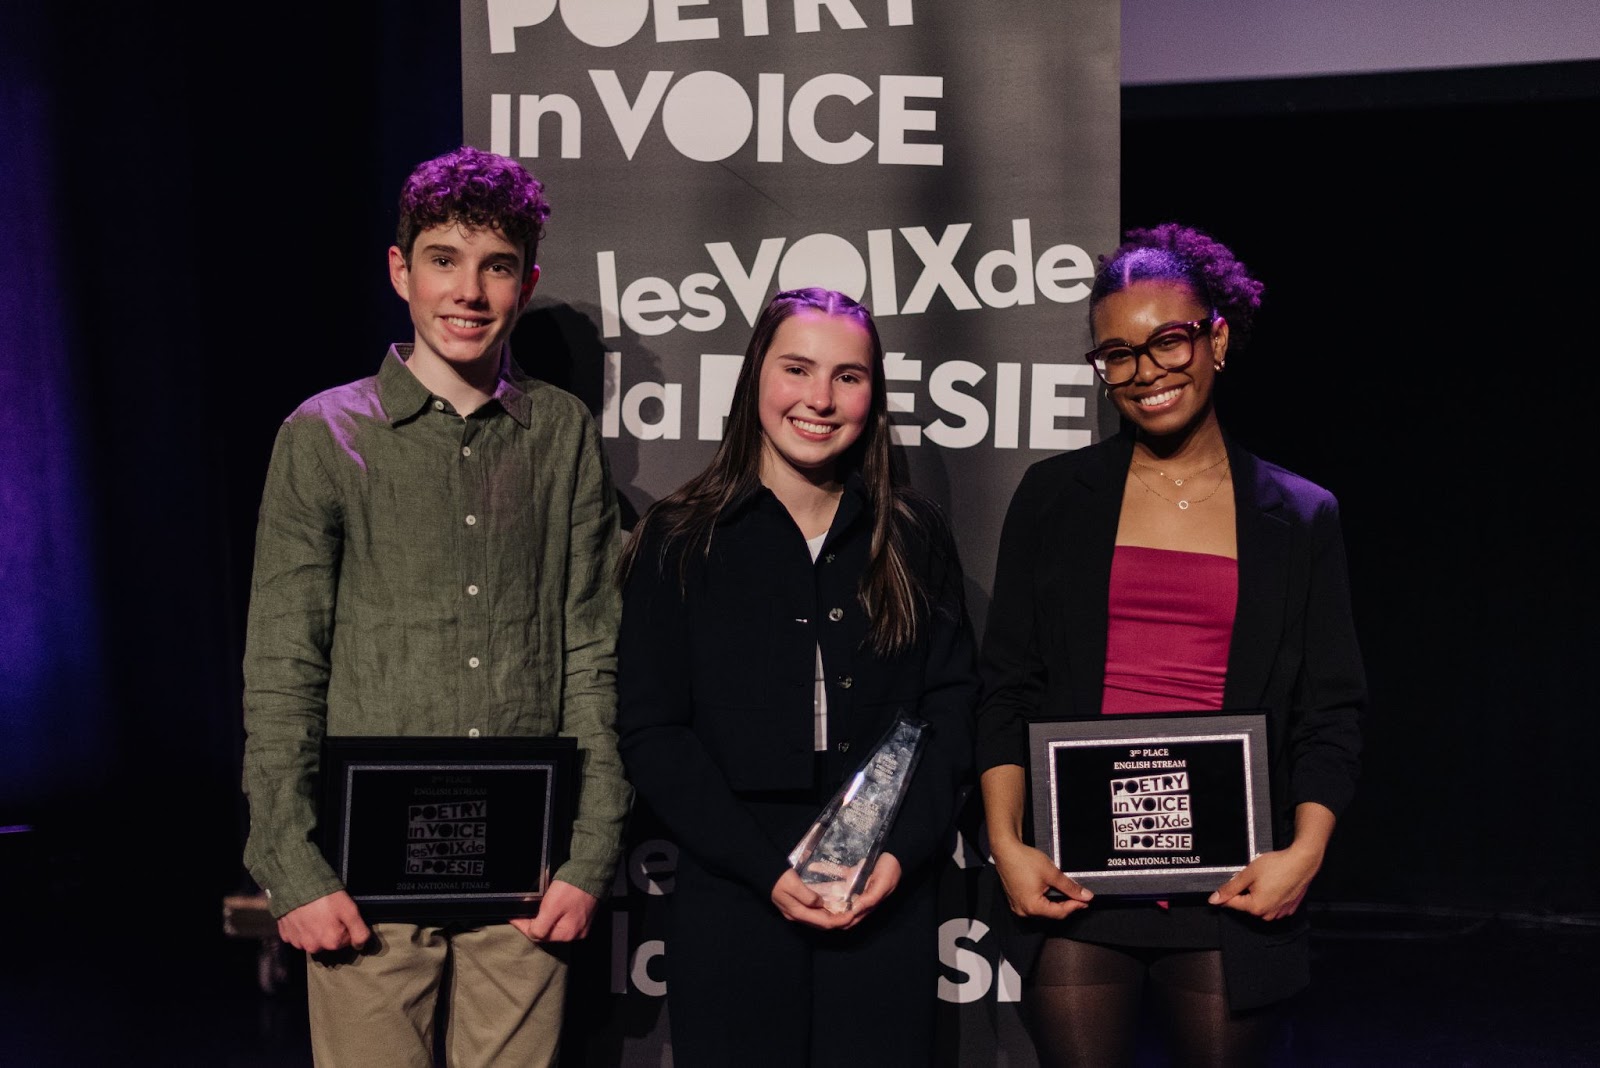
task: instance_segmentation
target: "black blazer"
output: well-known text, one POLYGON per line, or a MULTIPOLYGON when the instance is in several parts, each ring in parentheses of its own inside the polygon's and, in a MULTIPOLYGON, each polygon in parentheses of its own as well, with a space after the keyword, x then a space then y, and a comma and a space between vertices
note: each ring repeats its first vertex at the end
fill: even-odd
POLYGON ((780 502, 764 487, 728 509, 716 526, 708 558, 693 548, 681 583, 674 552, 660 565, 660 541, 647 532, 626 583, 619 646, 619 742, 629 779, 681 846, 707 867, 765 896, 785 870, 792 842, 772 842, 746 805, 776 793, 815 790, 825 797, 852 772, 902 709, 931 725, 929 740, 885 846, 909 873, 943 851, 958 792, 972 771, 972 717, 978 694, 975 645, 964 607, 960 567, 943 518, 930 506, 921 507, 921 530, 907 526, 910 561, 934 601, 913 648, 893 658, 878 657, 865 644, 869 623, 857 599, 857 585, 868 561, 872 519, 862 484, 852 476, 815 564, 802 534, 780 502), (828 747, 818 758, 813 741, 815 655, 820 644, 826 678, 828 747))
MULTIPOLYGON (((1325 489, 1256 457, 1227 439, 1236 511, 1239 587, 1224 693, 1224 709, 1266 710, 1276 848, 1292 841, 1294 808, 1310 800, 1342 813, 1355 789, 1366 688, 1352 613, 1337 501, 1325 489)), ((1032 718, 1086 718, 1101 715, 1112 555, 1134 440, 1125 432, 1093 446, 1040 461, 1029 468, 1014 494, 1004 525, 982 655, 983 692, 977 730, 979 771, 1003 764, 1028 765, 1026 724, 1032 718)), ((1224 953, 1242 927, 1260 944, 1303 940, 1304 920, 1265 924, 1224 909, 1224 953)), ((1235 944, 1228 962, 1229 999, 1237 1009, 1262 1001, 1237 989, 1260 964, 1241 965, 1235 944)), ((1293 992, 1304 962, 1291 974, 1263 977, 1278 997, 1293 992)))

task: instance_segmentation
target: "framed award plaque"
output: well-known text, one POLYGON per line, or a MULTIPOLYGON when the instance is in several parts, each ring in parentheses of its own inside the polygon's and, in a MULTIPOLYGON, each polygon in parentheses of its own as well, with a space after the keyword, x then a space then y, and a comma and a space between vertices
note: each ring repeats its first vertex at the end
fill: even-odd
POLYGON ((1271 849, 1271 813, 1265 714, 1251 712, 1120 715, 1029 723, 1029 740, 1035 844, 1068 875, 1097 894, 1154 897, 1212 891, 1261 853, 1271 849))
POLYGON ((571 738, 524 738, 328 737, 323 745, 321 831, 324 854, 367 919, 438 923, 460 920, 489 922, 534 915, 556 869, 567 857, 576 802, 578 751, 571 738))

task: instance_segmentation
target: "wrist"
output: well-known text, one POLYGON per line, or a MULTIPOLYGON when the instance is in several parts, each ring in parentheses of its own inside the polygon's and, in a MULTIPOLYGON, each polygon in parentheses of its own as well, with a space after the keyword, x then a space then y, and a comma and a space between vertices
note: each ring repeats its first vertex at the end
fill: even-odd
POLYGON ((989 850, 991 855, 996 858, 1008 857, 1032 848, 1019 834, 1013 832, 996 837, 991 831, 989 838, 989 850))
POLYGON ((1314 863, 1319 867, 1326 853, 1326 842, 1321 842, 1309 837, 1296 839, 1283 851, 1287 854, 1314 863))

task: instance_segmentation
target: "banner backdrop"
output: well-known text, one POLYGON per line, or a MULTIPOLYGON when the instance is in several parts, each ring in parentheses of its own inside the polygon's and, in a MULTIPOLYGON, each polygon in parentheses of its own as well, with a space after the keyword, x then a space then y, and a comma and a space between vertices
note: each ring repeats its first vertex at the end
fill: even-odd
MULTIPOLYGON (((546 184, 553 211, 540 253, 541 283, 512 343, 524 367, 583 396, 597 413, 625 510, 624 523, 705 466, 720 439, 735 377, 756 316, 774 291, 813 284, 842 289, 872 310, 888 354, 889 403, 912 482, 945 506, 960 541, 973 620, 982 628, 1005 506, 1027 464, 1097 440, 1114 419, 1081 355, 1089 346, 1084 302, 1098 255, 1116 246, 1119 204, 1119 5, 1112 0, 1018 0, 1002 4, 877 0, 466 0, 461 4, 465 141, 521 159, 546 184)), ((628 863, 618 878, 611 932, 597 931, 616 1003, 577 1040, 611 1062, 663 1064, 662 945, 650 907, 671 888, 674 848, 640 818, 628 863)), ((995 1004, 1014 1001, 973 904, 981 852, 963 840, 952 852, 941 941, 952 1063, 983 1063, 1016 1037, 995 1004)), ((1008 1063, 1029 1064, 1032 1053, 1016 1049, 1008 1063)))

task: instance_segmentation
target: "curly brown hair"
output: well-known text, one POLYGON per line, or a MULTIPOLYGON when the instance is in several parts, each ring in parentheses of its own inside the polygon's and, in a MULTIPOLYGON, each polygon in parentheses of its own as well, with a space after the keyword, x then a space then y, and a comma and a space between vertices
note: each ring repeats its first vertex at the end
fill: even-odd
POLYGON ((409 264, 416 237, 432 227, 455 223, 470 229, 494 229, 525 250, 524 279, 536 264, 538 245, 544 233, 544 223, 551 211, 542 183, 531 175, 518 161, 467 145, 419 164, 404 183, 400 195, 396 242, 409 264))
POLYGON ((1171 221, 1148 229, 1129 229, 1125 234, 1126 241, 1108 256, 1102 255, 1090 296, 1090 313, 1102 299, 1138 281, 1174 281, 1188 286, 1205 306, 1228 322, 1232 348, 1242 348, 1249 338, 1264 286, 1252 276, 1229 248, 1200 230, 1171 221))

